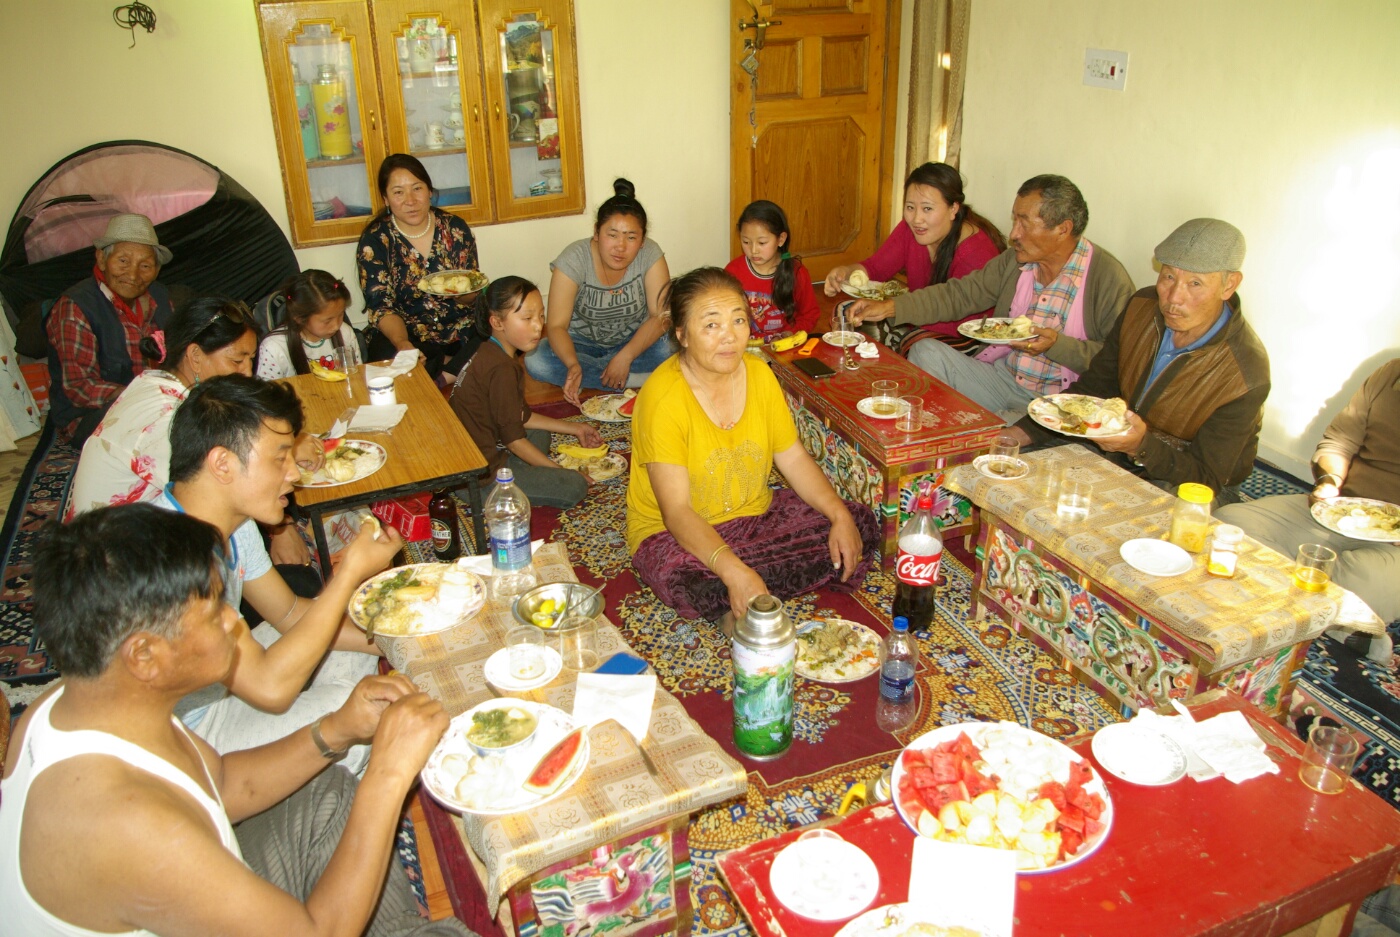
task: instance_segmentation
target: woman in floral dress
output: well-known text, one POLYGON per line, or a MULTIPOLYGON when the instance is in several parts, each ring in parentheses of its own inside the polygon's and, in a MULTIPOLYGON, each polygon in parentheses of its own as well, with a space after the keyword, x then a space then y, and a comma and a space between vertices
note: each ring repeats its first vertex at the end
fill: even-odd
POLYGON ((477 245, 466 222, 431 205, 433 185, 421 161, 407 154, 392 154, 380 165, 377 182, 386 207, 368 223, 359 240, 357 256, 360 284, 371 329, 368 349, 370 361, 391 358, 398 351, 416 348, 422 352, 429 374, 436 378, 445 370, 453 377, 481 344, 472 323, 471 293, 457 299, 426 294, 417 287, 421 278, 443 270, 478 269, 477 245))

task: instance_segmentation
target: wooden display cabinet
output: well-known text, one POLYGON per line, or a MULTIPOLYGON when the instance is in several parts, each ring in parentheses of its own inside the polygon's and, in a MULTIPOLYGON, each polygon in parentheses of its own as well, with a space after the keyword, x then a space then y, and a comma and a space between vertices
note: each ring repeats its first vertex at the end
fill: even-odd
POLYGON ((509 0, 443 0, 429 8, 408 0, 257 0, 260 30, 293 241, 297 248, 356 240, 369 218, 383 206, 376 185, 377 168, 388 153, 408 152, 422 160, 437 188, 437 205, 473 225, 579 213, 585 204, 572 0, 513 3, 509 0))

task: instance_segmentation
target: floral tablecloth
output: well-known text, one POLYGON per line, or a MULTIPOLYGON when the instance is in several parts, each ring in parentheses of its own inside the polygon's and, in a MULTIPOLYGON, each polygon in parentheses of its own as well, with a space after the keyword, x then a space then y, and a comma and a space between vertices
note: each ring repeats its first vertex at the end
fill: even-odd
MULTIPOLYGON (((500 898, 514 885, 550 865, 579 852, 741 794, 748 788, 745 769, 700 729, 670 693, 657 688, 646 744, 657 774, 650 774, 630 733, 610 719, 590 730, 591 760, 582 778, 559 796, 540 807, 502 818, 459 816, 456 827, 486 868, 490 913, 495 916, 500 898)), ((493 697, 483 673, 486 659, 503 646, 505 635, 514 622, 509 606, 489 599, 485 608, 464 626, 420 638, 377 638, 389 661, 455 716, 493 697)), ((563 543, 549 543, 535 553, 534 566, 541 582, 577 581, 563 543)), ((539 690, 511 694, 572 712, 577 675, 565 669, 554 681, 539 690)), ((630 648, 607 618, 598 618, 599 659, 630 648)))
POLYGON ((987 477, 968 464, 951 470, 944 486, 967 497, 1096 581, 1102 582, 1165 627, 1195 645, 1217 671, 1314 638, 1337 620, 1339 608, 1349 593, 1332 582, 1322 593, 1306 593, 1291 586, 1293 560, 1247 537, 1236 577, 1222 580, 1205 573, 1205 554, 1197 555, 1191 571, 1179 576, 1159 577, 1136 571, 1121 558, 1119 548, 1131 538, 1165 538, 1175 497, 1124 470, 1083 446, 1068 445, 1022 454, 1032 470, 1025 478, 1009 481, 987 477), (1057 514, 1055 498, 1038 495, 1035 482, 1043 460, 1060 459, 1067 477, 1088 480, 1093 488, 1088 521, 1066 521, 1057 514))

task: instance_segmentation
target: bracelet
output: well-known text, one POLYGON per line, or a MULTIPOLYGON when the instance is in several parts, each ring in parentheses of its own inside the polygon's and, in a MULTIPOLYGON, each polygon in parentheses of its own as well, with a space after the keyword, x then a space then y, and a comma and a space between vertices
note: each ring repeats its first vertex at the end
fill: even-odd
POLYGON ((292 605, 279 621, 272 625, 276 629, 285 622, 291 616, 298 606, 301 597, 294 596, 294 600, 292 605))
POLYGON ((321 723, 325 717, 323 717, 311 725, 310 735, 313 742, 322 756, 327 759, 334 759, 339 757, 344 754, 344 751, 338 751, 331 748, 325 740, 321 732, 321 723))
POLYGON ((1315 478, 1315 486, 1323 483, 1323 479, 1331 478, 1333 480, 1334 487, 1340 487, 1343 481, 1339 476, 1334 473, 1323 473, 1323 474, 1315 478))
POLYGON ((729 545, 726 543, 720 546, 713 551, 708 560, 706 566, 713 572, 716 559, 721 552, 730 549, 729 545))

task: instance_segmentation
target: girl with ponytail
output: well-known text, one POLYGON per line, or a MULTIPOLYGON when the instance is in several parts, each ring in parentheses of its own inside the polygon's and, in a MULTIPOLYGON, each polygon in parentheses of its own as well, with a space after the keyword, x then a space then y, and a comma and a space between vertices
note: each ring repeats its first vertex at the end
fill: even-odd
POLYGON ((750 305, 753 338, 766 338, 783 331, 814 331, 820 312, 811 277, 800 258, 793 254, 788 221, 781 207, 771 201, 759 200, 751 203, 744 209, 736 225, 744 253, 730 261, 725 269, 740 281, 750 305))
POLYGON ((361 364, 358 344, 353 330, 345 321, 345 312, 352 296, 345 284, 335 276, 323 270, 311 269, 293 275, 279 287, 278 292, 285 309, 285 317, 281 325, 268 334, 259 347, 257 376, 266 380, 276 380, 309 373, 311 360, 330 370, 336 366, 335 350, 346 349, 349 368, 361 364))

